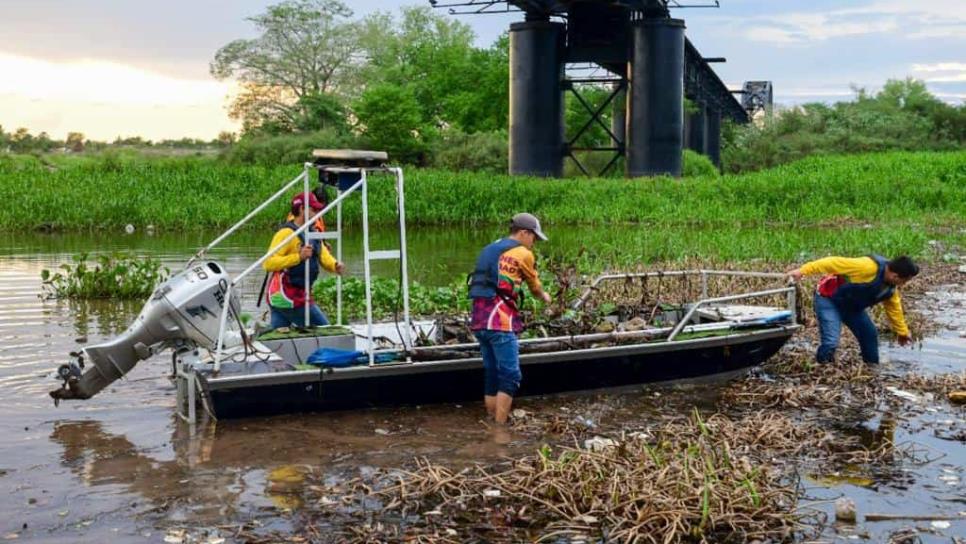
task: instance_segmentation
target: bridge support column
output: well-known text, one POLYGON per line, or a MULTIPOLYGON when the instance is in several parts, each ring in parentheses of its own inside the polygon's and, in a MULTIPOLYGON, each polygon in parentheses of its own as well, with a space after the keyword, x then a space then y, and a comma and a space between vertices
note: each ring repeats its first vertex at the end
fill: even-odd
POLYGON ((705 153, 716 166, 721 170, 721 156, 720 152, 721 130, 721 114, 720 110, 708 108, 705 112, 705 125, 706 129, 705 133, 706 137, 705 144, 705 153))
POLYGON ((563 50, 564 24, 541 21, 529 21, 511 24, 510 29, 509 152, 509 174, 555 177, 561 177, 563 173, 564 151, 564 115, 562 82, 564 78, 563 50))
POLYGON ((706 120, 706 109, 704 105, 699 102, 696 104, 698 108, 697 111, 687 116, 688 117, 687 124, 688 128, 687 133, 686 144, 687 148, 701 154, 706 154, 707 129, 706 120))
POLYGON ((663 175, 681 176, 682 163, 683 123, 684 21, 677 19, 644 19, 631 23, 632 44, 631 61, 628 68, 629 86, 626 139, 626 173, 628 177, 663 175))

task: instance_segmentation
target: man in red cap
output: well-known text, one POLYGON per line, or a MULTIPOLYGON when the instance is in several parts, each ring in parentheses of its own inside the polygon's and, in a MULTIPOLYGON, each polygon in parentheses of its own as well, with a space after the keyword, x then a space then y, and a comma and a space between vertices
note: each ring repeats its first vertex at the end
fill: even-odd
MULTIPOLYGON (((318 277, 321 268, 327 271, 342 275, 345 266, 336 260, 320 240, 312 240, 307 244, 304 232, 289 241, 263 263, 263 268, 270 273, 267 292, 267 301, 271 308, 271 328, 295 326, 319 326, 329 324, 326 316, 314 302, 311 295, 311 286, 318 277), (309 324, 305 323, 305 304, 309 305, 309 324), (308 261, 308 277, 306 277, 306 261, 308 261)), ((269 248, 276 249, 289 236, 304 224, 306 216, 303 210, 306 194, 300 191, 291 200, 291 220, 282 225, 273 238, 269 248)), ((312 216, 324 207, 313 193, 307 193, 309 206, 312 211, 307 215, 312 216)), ((314 225, 307 230, 315 231, 314 225)))

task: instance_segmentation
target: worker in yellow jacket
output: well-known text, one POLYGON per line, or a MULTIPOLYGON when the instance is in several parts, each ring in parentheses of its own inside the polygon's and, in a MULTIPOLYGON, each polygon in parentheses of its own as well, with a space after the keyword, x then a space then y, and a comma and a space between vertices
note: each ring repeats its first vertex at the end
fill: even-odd
MULTIPOLYGON (((308 326, 328 325, 328 319, 312 299, 311 287, 318 277, 321 269, 341 275, 345 266, 336 260, 318 238, 305 244, 306 237, 304 232, 289 241, 263 264, 264 269, 270 273, 267 292, 267 301, 271 308, 271 327, 305 326, 305 304, 310 305, 308 326), (306 278, 306 260, 309 264, 308 277, 306 278)), ((271 250, 277 247, 290 235, 305 223, 304 207, 306 193, 301 192, 295 195, 291 203, 291 220, 286 222, 275 234, 270 245, 271 250)), ((308 192, 308 203, 311 208, 310 217, 324 208, 314 194, 308 192)), ((307 230, 315 231, 315 224, 307 230)))
POLYGON ((839 342, 842 323, 848 327, 859 342, 862 357, 866 363, 875 364, 879 362, 877 331, 866 309, 878 303, 883 303, 892 331, 896 334, 899 345, 907 345, 911 340, 909 330, 904 318, 899 289, 919 273, 919 267, 906 255, 889 260, 877 255, 856 258, 828 257, 810 262, 786 272, 791 279, 798 281, 805 275, 826 274, 819 282, 814 298, 814 307, 820 330, 820 345, 815 356, 819 363, 832 362, 839 342))

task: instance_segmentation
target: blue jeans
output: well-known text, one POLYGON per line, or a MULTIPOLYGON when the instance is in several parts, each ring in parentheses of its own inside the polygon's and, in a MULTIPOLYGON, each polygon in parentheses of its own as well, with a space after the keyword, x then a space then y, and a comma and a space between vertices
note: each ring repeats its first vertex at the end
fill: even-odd
POLYGON ((479 342, 484 365, 484 396, 495 396, 499 391, 512 397, 518 391, 522 377, 519 361, 519 353, 517 337, 515 333, 509 332, 486 330, 481 330, 474 333, 479 342))
MULTIPOLYGON (((271 307, 271 325, 272 329, 295 326, 298 327, 305 327, 304 322, 305 308, 301 307, 289 309, 280 309, 271 307)), ((309 318, 311 326, 321 326, 328 325, 329 322, 326 316, 315 303, 310 305, 309 318)))
POLYGON ((839 343, 842 324, 848 327, 859 342, 862 358, 866 363, 875 364, 879 363, 878 342, 878 334, 875 326, 868 314, 865 310, 847 313, 841 312, 831 299, 822 296, 816 293, 814 297, 814 306, 820 332, 820 345, 816 354, 816 360, 820 363, 832 362, 839 343))

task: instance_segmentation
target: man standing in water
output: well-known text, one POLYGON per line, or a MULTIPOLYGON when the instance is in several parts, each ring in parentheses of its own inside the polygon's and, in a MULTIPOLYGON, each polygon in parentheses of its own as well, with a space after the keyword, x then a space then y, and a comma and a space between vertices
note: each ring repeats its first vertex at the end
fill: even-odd
POLYGON ((518 213, 511 219, 509 235, 486 246, 478 256, 470 281, 469 295, 473 302, 471 328, 479 342, 484 365, 484 401, 488 415, 500 424, 505 424, 511 410, 513 398, 519 387, 522 376, 519 361, 519 349, 517 337, 523 327, 519 309, 523 294, 522 283, 526 283, 530 292, 548 304, 552 299, 543 289, 536 272, 534 255, 531 250, 536 240, 547 240, 536 217, 528 213, 518 213))
POLYGON ((786 273, 796 282, 804 276, 816 274, 826 274, 820 281, 814 297, 814 308, 820 331, 820 345, 815 356, 819 363, 832 362, 839 342, 842 324, 846 325, 858 340, 863 361, 876 365, 879 361, 877 329, 865 309, 881 302, 885 309, 887 317, 900 345, 905 345, 911 342, 909 330, 905 322, 898 289, 919 273, 919 268, 908 256, 901 256, 889 261, 879 255, 858 258, 828 257, 807 263, 786 273))
MULTIPOLYGON (((305 232, 292 239, 264 262, 263 268, 270 273, 267 296, 267 300, 271 308, 271 325, 273 329, 291 326, 320 326, 329 324, 327 318, 312 300, 311 287, 318 277, 321 268, 341 275, 345 266, 336 260, 320 240, 311 240, 307 244, 305 232), (305 323, 305 304, 309 305, 309 324, 305 323), (306 278, 305 261, 309 262, 309 274, 306 278)), ((303 225, 306 218, 303 209, 306 193, 301 192, 295 195, 291 203, 291 218, 276 233, 270 245, 273 250, 287 237, 303 225)), ((308 193, 308 204, 311 209, 310 216, 324 208, 313 193, 308 193)), ((307 230, 314 231, 314 226, 307 230)))

